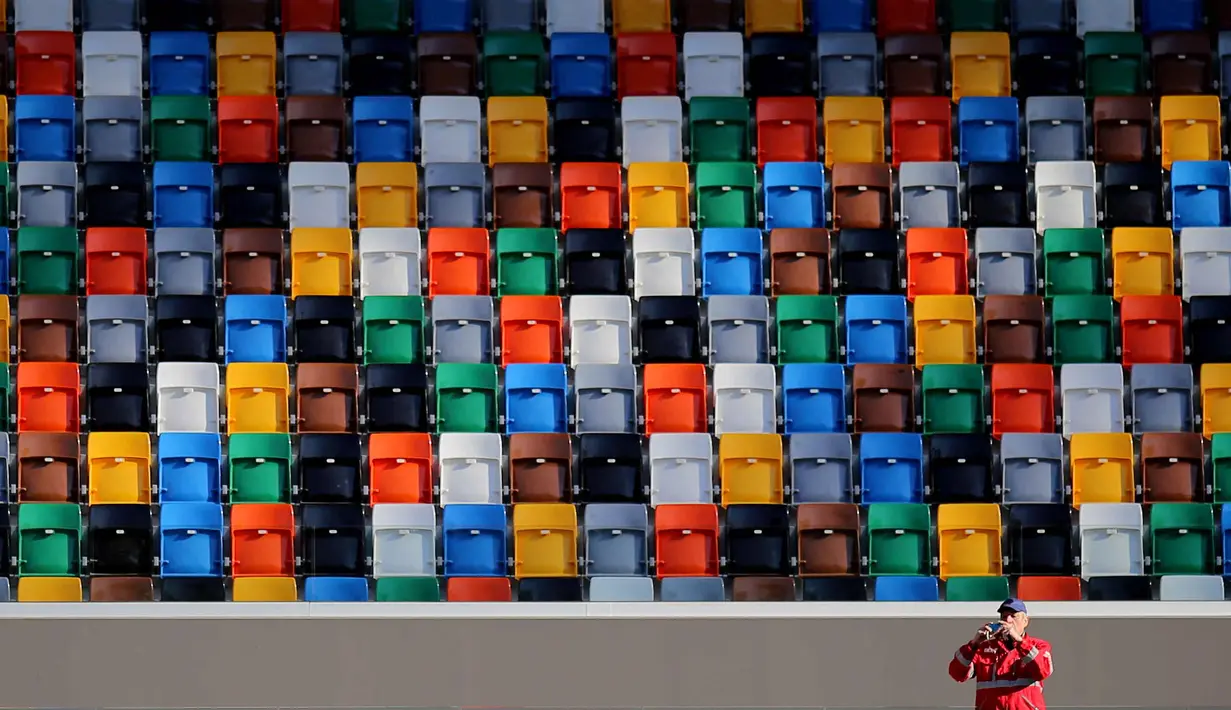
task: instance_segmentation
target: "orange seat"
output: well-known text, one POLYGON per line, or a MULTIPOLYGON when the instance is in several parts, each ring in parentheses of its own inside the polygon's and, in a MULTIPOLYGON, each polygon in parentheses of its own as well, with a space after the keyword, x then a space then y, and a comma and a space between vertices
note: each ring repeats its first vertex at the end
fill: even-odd
POLYGON ((282 0, 282 32, 340 32, 341 0, 282 0))
POLYGON ((254 96, 220 96, 217 102, 218 146, 218 163, 265 163, 278 161, 279 112, 277 98, 272 95, 254 96))
POLYGON ((966 230, 959 228, 913 228, 907 230, 905 237, 905 247, 907 263, 907 298, 913 301, 918 295, 960 295, 968 293, 967 248, 966 230))
POLYGON ((447 579, 446 599, 450 602, 507 602, 512 600, 510 580, 506 577, 451 577, 447 579))
POLYGON ((897 97, 891 100, 890 110, 891 120, 892 162, 895 169, 905 162, 936 162, 952 160, 951 102, 941 97, 897 97))
POLYGON ((510 295, 501 299, 500 306, 501 349, 500 353, 502 366, 524 363, 563 363, 563 339, 564 319, 562 302, 559 296, 510 295))
POLYGON ((674 364, 654 363, 645 365, 643 373, 645 430, 646 435, 665 432, 688 433, 703 433, 707 431, 707 380, 704 364, 674 364))
POLYGON ((231 507, 231 540, 232 576, 292 576, 295 571, 294 533, 295 523, 292 505, 280 504, 236 504, 231 507))
POLYGON ((112 294, 117 295, 144 295, 147 291, 147 239, 145 230, 140 228, 92 227, 86 230, 84 247, 86 274, 86 295, 112 294))
POLYGON ((675 35, 668 32, 621 34, 616 38, 617 94, 619 99, 629 96, 677 96, 677 52, 675 35))
POLYGON ((1126 367, 1139 363, 1181 363, 1184 357, 1183 308, 1181 297, 1176 295, 1126 295, 1121 299, 1122 363, 1126 367))
POLYGON ((429 296, 448 295, 488 295, 490 291, 489 250, 488 231, 482 228, 434 228, 429 230, 427 240, 429 287, 429 296))
POLYGON ((431 437, 425 433, 375 433, 370 436, 368 450, 371 503, 433 503, 433 455, 431 437))
POLYGON ((1054 431, 1055 424, 1053 368, 1049 365, 1037 364, 1002 364, 994 364, 991 369, 992 433, 997 439, 1005 433, 1050 433, 1054 431))
POLYGON ((80 375, 77 363, 53 362, 24 362, 17 365, 18 417, 17 432, 63 432, 76 433, 80 431, 80 410, 79 405, 80 375))
POLYGON ((719 575, 718 516, 718 507, 712 504, 666 504, 655 507, 655 546, 656 570, 658 578, 671 577, 714 576, 719 575))
POLYGON ((1077 577, 1024 576, 1018 579, 1017 597, 1025 601, 1082 601, 1081 579, 1077 577))
POLYGON ((775 97, 758 99, 756 105, 757 147, 757 163, 762 167, 769 162, 815 162, 817 158, 817 109, 815 100, 809 97, 775 97))
POLYGON ((622 204, 623 182, 620 163, 564 163, 560 168, 561 218, 560 230, 565 233, 572 228, 619 229, 622 225, 622 204))
POLYGON ((14 35, 14 56, 16 75, 16 95, 59 95, 74 96, 76 92, 76 35, 72 32, 23 30, 14 35))

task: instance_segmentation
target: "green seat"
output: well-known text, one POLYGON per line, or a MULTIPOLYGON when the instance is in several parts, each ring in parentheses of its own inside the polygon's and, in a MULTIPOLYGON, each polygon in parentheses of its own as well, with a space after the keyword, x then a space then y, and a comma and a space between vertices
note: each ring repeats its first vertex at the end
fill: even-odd
POLYGON ((1100 295, 1065 295, 1052 299, 1053 362, 1057 366, 1072 363, 1107 363, 1115 361, 1115 346, 1113 329, 1114 309, 1112 297, 1100 295))
POLYGON ((868 574, 873 575, 930 575, 932 554, 931 525, 929 507, 925 504, 903 503, 879 503, 868 506, 868 574))
POLYGON ((78 290, 78 237, 76 229, 69 227, 25 227, 18 230, 16 242, 17 279, 16 292, 20 294, 75 295, 78 290))
POLYGON ((1083 42, 1086 68, 1085 79, 1086 97, 1107 96, 1130 96, 1144 92, 1145 43, 1142 35, 1135 33, 1092 32, 1085 34, 1083 42))
POLYGON ((976 364, 929 364, 922 367, 923 434, 952 433, 979 433, 985 431, 985 414, 983 404, 984 377, 982 367, 976 364))
POLYGON ((68 503, 25 503, 18 506, 18 576, 76 576, 80 574, 82 534, 81 513, 79 505, 68 503))
POLYGON ((8 430, 10 422, 10 398, 12 390, 11 370, 7 362, 0 362, 0 431, 8 430))
POLYGON ((724 227, 735 228, 756 227, 758 218, 757 209, 757 187, 756 168, 753 163, 735 162, 707 162, 698 164, 696 169, 697 223, 699 229, 724 227))
POLYGON ((1061 228, 1044 231, 1042 252, 1046 296, 1099 294, 1106 293, 1106 278, 1104 266, 1104 240, 1102 231, 1094 228, 1061 228))
POLYGON ((4 168, 0 170, 0 211, 0 226, 6 226, 10 224, 11 184, 10 172, 6 163, 4 168))
POLYGON ((778 364, 838 362, 838 308, 836 296, 784 295, 776 299, 776 351, 778 364))
POLYGON ((158 96, 151 99, 149 107, 152 154, 152 161, 186 161, 191 162, 212 161, 210 127, 211 110, 208 98, 193 96, 158 96))
POLYGON ((689 102, 689 121, 690 159, 692 163, 717 162, 744 162, 751 159, 751 109, 747 99, 736 97, 698 97, 689 102))
POLYGON ((232 434, 228 440, 228 458, 229 480, 227 491, 231 503, 291 503, 292 456, 291 441, 289 434, 262 433, 232 434))
POLYGON ((1201 575, 1213 573, 1215 558, 1215 525, 1212 505, 1199 503, 1155 503, 1150 506, 1150 529, 1152 574, 1157 575, 1179 574, 1186 575, 1201 575))
POLYGON ((497 296, 518 295, 554 295, 558 293, 559 278, 557 240, 556 231, 549 228, 507 228, 496 231, 496 250, 497 296))
POLYGON ((542 34, 535 32, 506 32, 492 32, 485 37, 483 45, 485 72, 485 87, 489 96, 538 96, 545 82, 547 62, 547 55, 542 34))
POLYGON ((990 602, 1000 602, 1010 596, 1008 579, 1004 577, 990 576, 983 577, 974 576, 970 577, 951 577, 945 583, 945 601, 990 602))
POLYGON ((1212 475, 1213 483, 1213 503, 1231 503, 1231 432, 1214 433, 1210 446, 1210 457, 1213 469, 1212 475))
POLYGON ((409 26, 409 0, 348 0, 345 9, 345 28, 347 32, 356 34, 398 32, 405 31, 409 26))
POLYGON ((376 579, 376 602, 441 602, 441 592, 438 580, 434 577, 382 577, 376 579))
POLYGON ((999 31, 1004 29, 1007 14, 1003 0, 944 0, 943 16, 949 32, 970 31, 999 31))
POLYGON ((498 378, 496 365, 468 363, 442 363, 436 367, 436 405, 435 424, 438 433, 498 433, 498 378))
POLYGON ((398 363, 407 364, 423 363, 425 322, 424 301, 421 296, 371 296, 362 300, 362 315, 364 346, 364 364, 398 363))

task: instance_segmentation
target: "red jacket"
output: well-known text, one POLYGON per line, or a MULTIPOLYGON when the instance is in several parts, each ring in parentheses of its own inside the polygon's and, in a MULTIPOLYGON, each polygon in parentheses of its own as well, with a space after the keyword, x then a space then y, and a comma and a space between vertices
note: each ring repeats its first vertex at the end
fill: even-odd
POLYGON ((973 679, 976 683, 975 710, 1046 710, 1042 682, 1051 675, 1053 668, 1050 646, 1046 641, 1027 636, 1019 644, 999 639, 978 644, 967 643, 958 649, 949 665, 949 674, 957 683, 973 679))

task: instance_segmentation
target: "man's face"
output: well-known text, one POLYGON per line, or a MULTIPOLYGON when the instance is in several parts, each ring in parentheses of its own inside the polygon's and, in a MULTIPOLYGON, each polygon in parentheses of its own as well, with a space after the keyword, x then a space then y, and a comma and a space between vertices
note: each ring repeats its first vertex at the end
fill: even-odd
POLYGON ((1006 624, 1010 624, 1014 626, 1020 631, 1024 630, 1028 624, 1028 616, 1023 612, 1016 612, 1010 609, 1002 609, 1000 612, 1001 621, 1006 624))

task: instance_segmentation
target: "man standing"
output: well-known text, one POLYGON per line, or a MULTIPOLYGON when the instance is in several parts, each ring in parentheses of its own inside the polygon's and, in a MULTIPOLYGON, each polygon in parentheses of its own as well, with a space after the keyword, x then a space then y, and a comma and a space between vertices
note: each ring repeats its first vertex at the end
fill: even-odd
POLYGON ((1029 619, 1025 605, 1020 599, 1010 598, 1001 603, 998 612, 1001 621, 984 625, 969 642, 958 649, 949 665, 949 675, 957 682, 976 680, 975 710, 1046 710, 1042 682, 1052 674, 1053 668, 1050 643, 1025 634, 1029 619))

